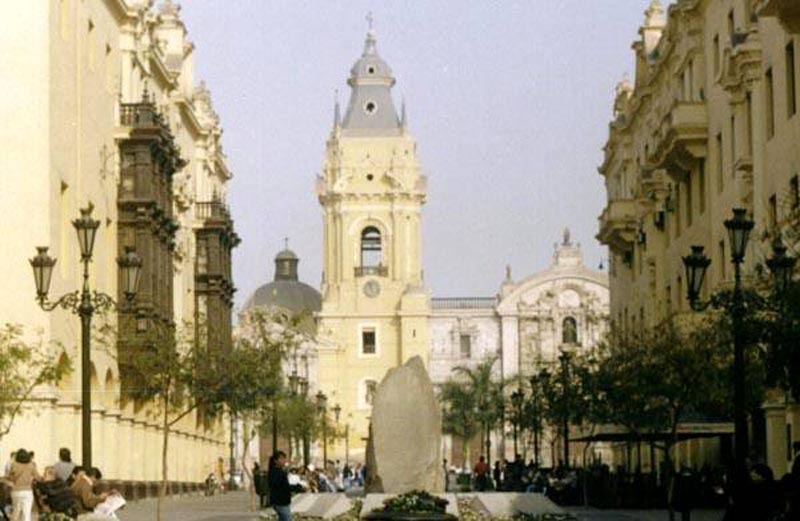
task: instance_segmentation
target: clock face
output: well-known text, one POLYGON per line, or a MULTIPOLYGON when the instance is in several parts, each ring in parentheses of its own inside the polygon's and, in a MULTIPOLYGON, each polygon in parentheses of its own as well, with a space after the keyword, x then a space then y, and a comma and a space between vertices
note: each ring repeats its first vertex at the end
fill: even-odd
POLYGON ((375 280, 370 280, 365 283, 363 287, 363 291, 366 296, 370 298, 375 298, 380 294, 381 288, 379 283, 375 280))

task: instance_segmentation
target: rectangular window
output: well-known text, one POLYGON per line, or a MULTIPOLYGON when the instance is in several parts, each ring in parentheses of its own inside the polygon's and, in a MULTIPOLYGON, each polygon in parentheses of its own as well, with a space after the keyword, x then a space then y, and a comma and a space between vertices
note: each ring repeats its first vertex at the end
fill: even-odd
POLYGON ((766 91, 765 96, 767 124, 767 132, 768 138, 774 137, 775 132, 774 87, 773 71, 770 67, 765 74, 765 87, 766 91))
POLYGON ((790 202, 792 210, 797 210, 800 206, 800 181, 797 174, 790 179, 790 202))
POLYGON ((752 158, 753 148, 753 121, 752 117, 753 113, 752 106, 752 94, 748 91, 746 98, 746 108, 747 142, 747 156, 752 158))
POLYGON ((786 77, 788 117, 791 117, 796 114, 797 110, 796 78, 795 73, 795 53, 794 42, 792 41, 787 45, 785 54, 786 64, 786 77))
POLYGON ((681 189, 681 184, 676 182, 675 187, 675 235, 676 239, 680 234, 682 229, 682 199, 683 195, 681 189))
POLYGON ((733 38, 735 31, 735 24, 734 11, 732 8, 729 12, 727 20, 727 26, 729 41, 733 42, 733 38))
POLYGON ((462 358, 471 358, 471 336, 467 334, 460 334, 460 354, 462 358))
POLYGON ((775 194, 769 197, 769 220, 770 230, 775 231, 777 227, 778 218, 777 205, 777 198, 775 194))
POLYGON ((731 115, 730 122, 730 130, 731 134, 730 145, 730 154, 731 160, 730 165, 731 175, 734 176, 735 172, 734 165, 736 164, 737 156, 737 150, 736 127, 736 119, 735 115, 731 115))
POLYGON ((701 215, 705 212, 706 190, 706 173, 705 160, 701 159, 698 166, 698 170, 699 214, 701 215))
POLYGON ((362 354, 376 354, 377 350, 376 347, 376 332, 374 328, 363 328, 361 334, 362 354))
POLYGON ((721 51, 719 35, 715 35, 713 41, 713 50, 712 50, 714 54, 713 59, 714 71, 715 77, 719 73, 720 67, 720 55, 721 51))
POLYGON ((686 223, 687 227, 692 226, 693 220, 693 189, 692 176, 687 177, 686 190, 686 223))
POLYGON ((723 133, 719 132, 716 137, 717 181, 717 190, 720 194, 724 189, 724 182, 723 151, 723 141, 722 134, 723 133))
POLYGON ((724 240, 720 240, 718 246, 719 259, 720 273, 720 280, 724 282, 727 278, 726 268, 728 261, 725 254, 725 244, 724 240))

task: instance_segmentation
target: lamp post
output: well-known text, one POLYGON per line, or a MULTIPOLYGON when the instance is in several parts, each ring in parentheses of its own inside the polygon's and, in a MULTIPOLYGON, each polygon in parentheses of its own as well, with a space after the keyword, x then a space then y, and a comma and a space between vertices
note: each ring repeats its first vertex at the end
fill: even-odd
POLYGON ((521 415, 521 409, 524 396, 522 389, 521 388, 511 393, 511 401, 514 412, 514 415, 512 423, 513 427, 513 443, 515 458, 518 453, 518 431, 521 415))
POLYGON ((338 429, 340 417, 342 410, 341 406, 337 403, 333 408, 335 423, 338 431, 338 429))
POLYGON ((327 414, 327 396, 320 390, 316 395, 317 406, 321 416, 322 433, 323 443, 323 470, 327 469, 327 422, 326 418, 327 414))
MULTIPOLYGON (((38 303, 43 310, 49 312, 58 307, 71 311, 79 316, 81 321, 81 387, 82 465, 88 468, 92 466, 91 411, 91 383, 90 378, 91 356, 91 320, 94 312, 116 308, 116 304, 113 298, 106 294, 91 290, 89 283, 89 263, 91 262, 96 235, 100 222, 92 218, 93 205, 89 204, 86 208, 80 210, 82 216, 72 222, 78 236, 83 268, 83 281, 81 289, 63 295, 53 302, 49 301, 48 294, 56 259, 49 256, 47 247, 37 247, 37 255, 29 260, 33 269, 38 303)), ((131 247, 126 247, 124 254, 117 259, 123 293, 128 304, 135 297, 142 268, 142 261, 131 247)))
MULTIPOLYGON (((746 496, 744 487, 747 480, 748 430, 746 409, 744 339, 742 334, 744 311, 741 278, 741 266, 743 262, 750 233, 755 223, 747 217, 745 209, 737 208, 733 210, 733 217, 724 222, 729 237, 731 256, 731 260, 734 265, 734 282, 733 299, 731 307, 732 330, 734 347, 734 427, 735 447, 733 505, 738 508, 746 496)), ((692 310, 701 311, 707 308, 709 304, 700 301, 700 294, 706 271, 712 262, 704 255, 702 246, 692 246, 690 255, 683 258, 686 272, 688 297, 692 310)))
POLYGON ((562 388, 563 426, 563 455, 565 468, 569 468, 570 464, 569 455, 570 454, 569 439, 569 366, 571 355, 566 349, 563 349, 559 358, 562 368, 562 388))
POLYGON ((540 463, 540 456, 541 434, 543 410, 543 395, 550 382, 550 372, 544 367, 539 373, 531 378, 532 394, 531 392, 532 415, 534 442, 534 457, 537 468, 540 463))

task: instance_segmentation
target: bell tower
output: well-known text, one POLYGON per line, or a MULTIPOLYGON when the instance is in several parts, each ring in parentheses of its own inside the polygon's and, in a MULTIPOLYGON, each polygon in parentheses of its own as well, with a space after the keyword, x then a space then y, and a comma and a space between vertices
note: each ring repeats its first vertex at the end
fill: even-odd
POLYGON ((350 428, 352 449, 363 449, 374 389, 388 371, 418 354, 428 364, 428 318, 430 314, 430 295, 424 285, 421 258, 421 211, 426 199, 426 179, 420 174, 415 141, 407 131, 404 103, 398 116, 391 92, 395 79, 389 66, 378 54, 375 34, 370 27, 361 57, 353 64, 348 81, 351 91, 347 108, 342 119, 337 99, 334 120, 316 190, 322 208, 324 225, 322 301, 318 330, 324 344, 320 352, 320 387, 331 403, 339 403, 350 428))

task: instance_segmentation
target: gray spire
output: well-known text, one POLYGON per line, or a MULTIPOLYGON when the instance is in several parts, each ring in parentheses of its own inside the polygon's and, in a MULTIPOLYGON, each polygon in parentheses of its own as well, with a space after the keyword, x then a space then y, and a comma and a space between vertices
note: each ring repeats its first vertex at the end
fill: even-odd
POLYGON ((401 128, 405 129, 407 126, 407 117, 406 108, 405 97, 402 98, 401 107, 401 111, 400 124, 401 128))
POLYGON ((339 128, 341 125, 340 106, 339 102, 338 89, 335 89, 335 97, 334 120, 334 128, 339 128))
POLYGON ((353 65, 348 83, 352 89, 347 109, 342 124, 343 135, 356 136, 376 136, 399 135, 401 130, 401 122, 394 105, 391 93, 391 89, 395 82, 391 69, 378 53, 375 33, 370 29, 367 34, 362 55, 353 65))

